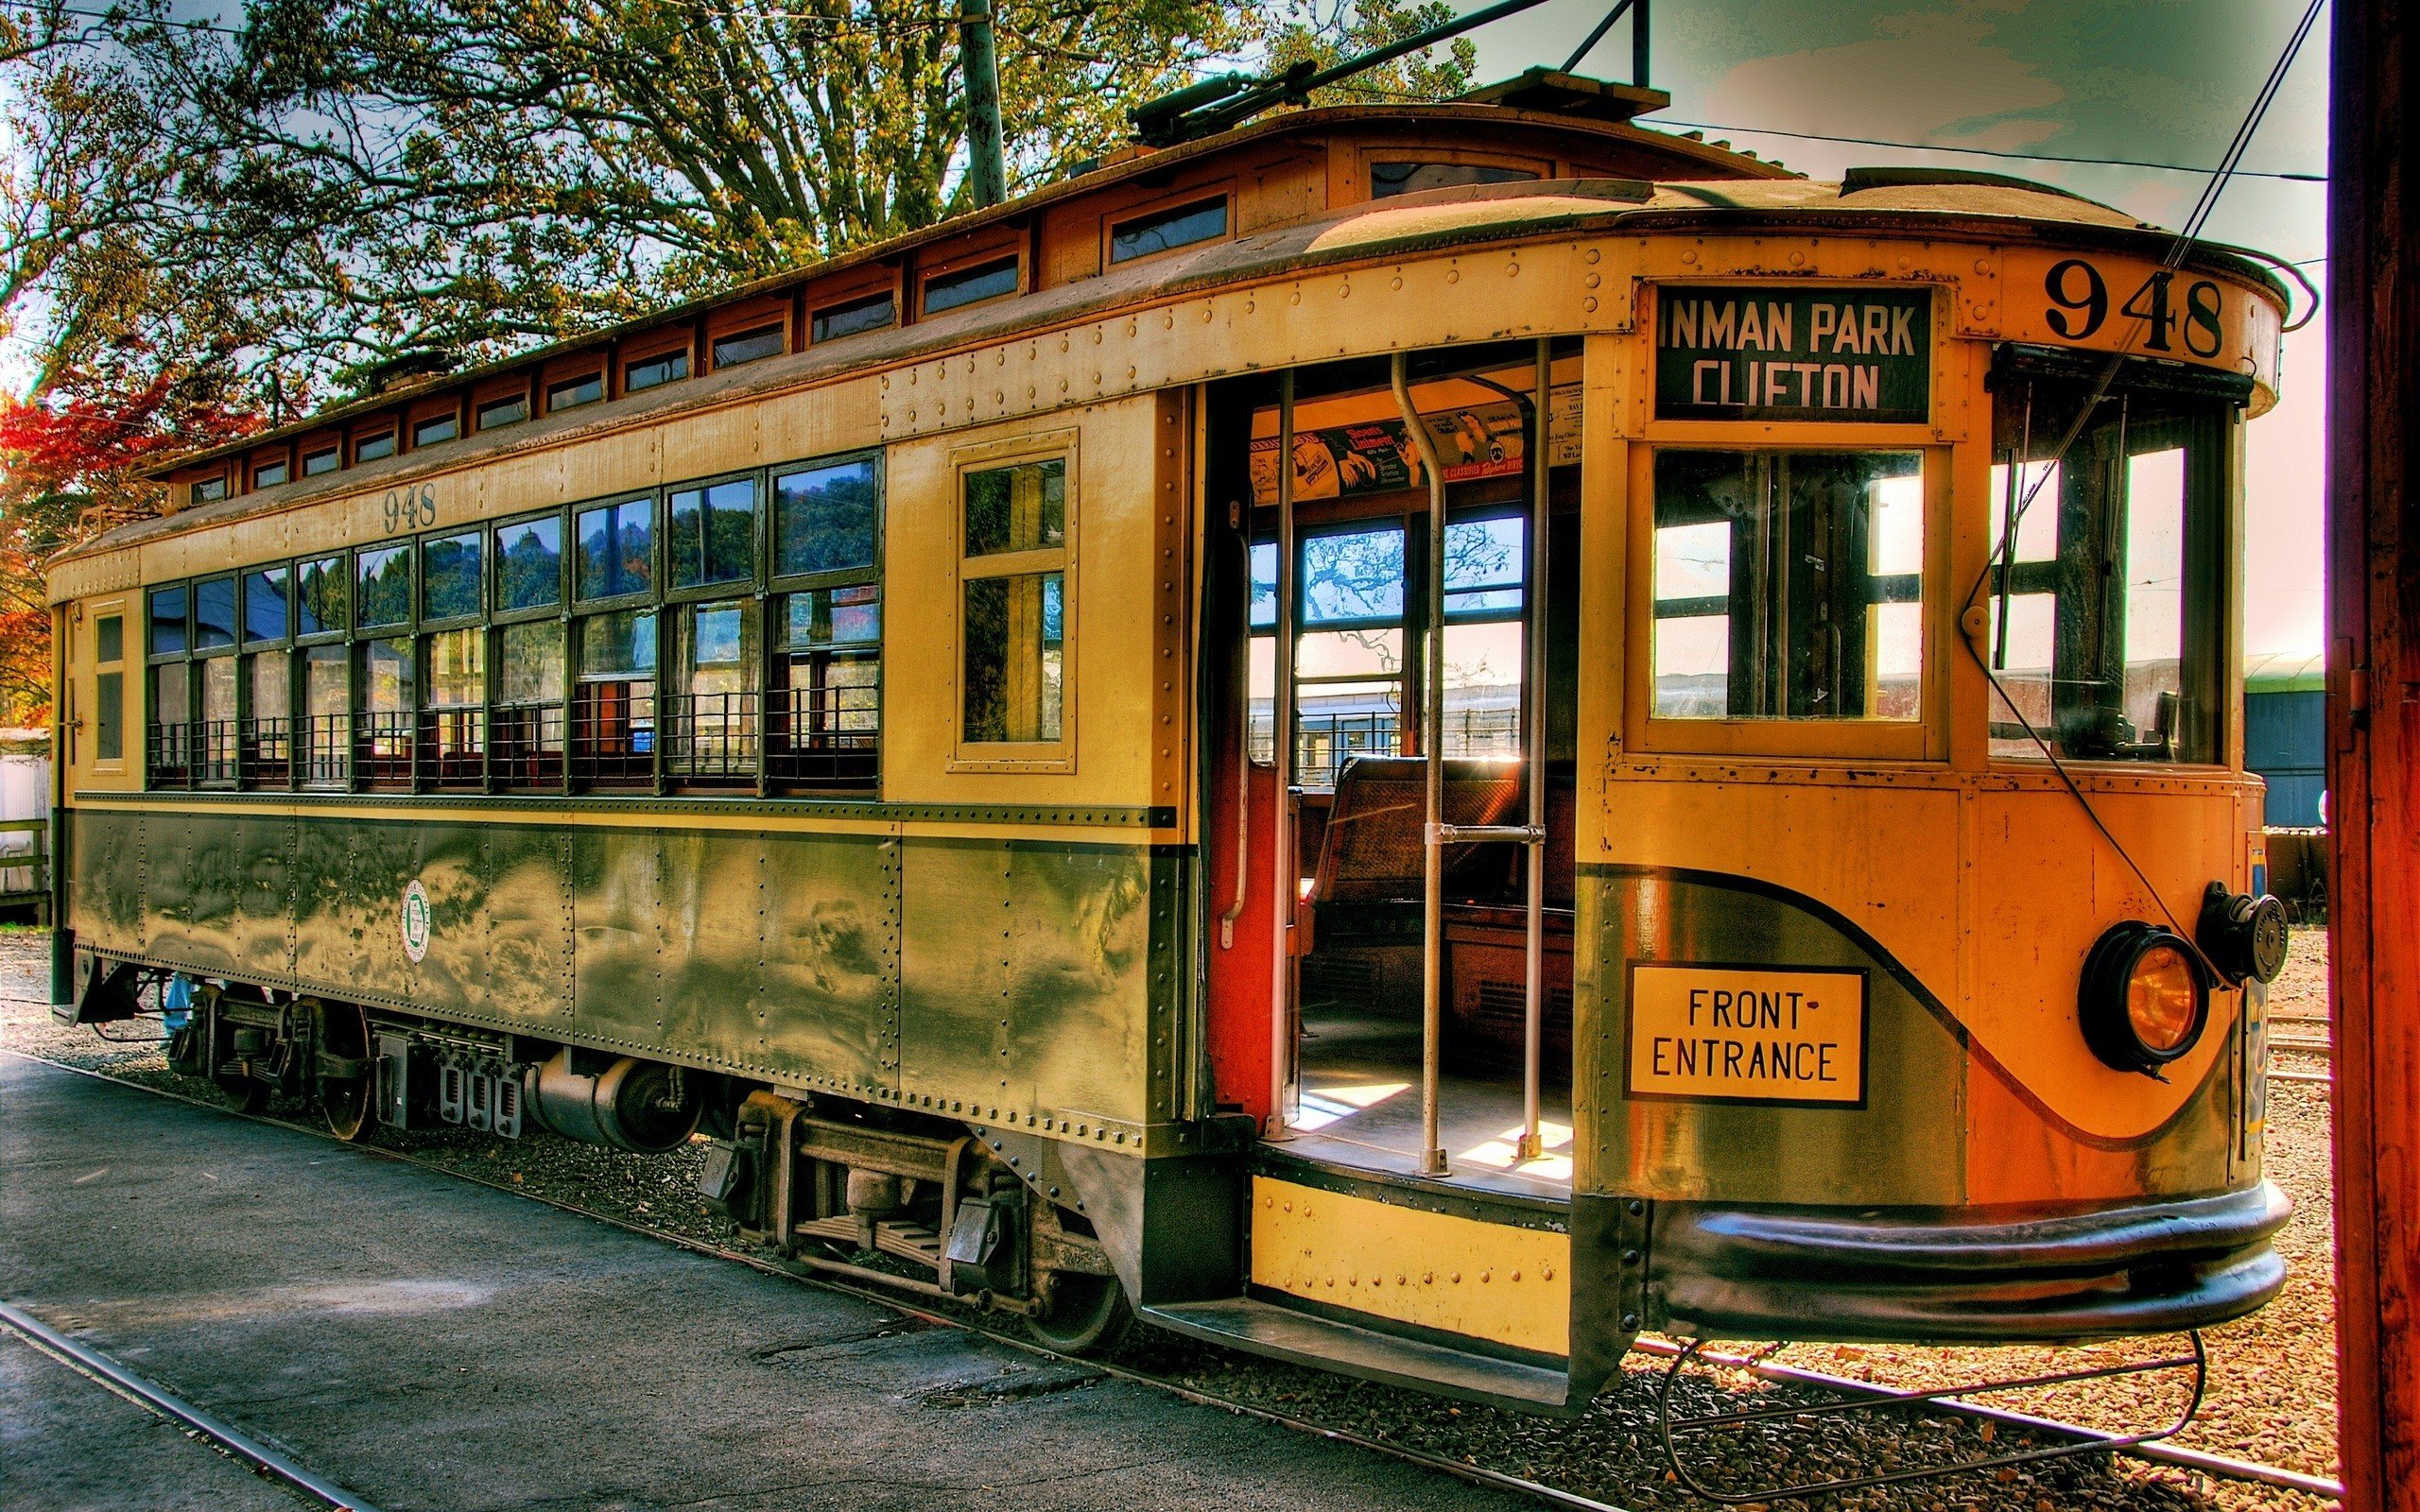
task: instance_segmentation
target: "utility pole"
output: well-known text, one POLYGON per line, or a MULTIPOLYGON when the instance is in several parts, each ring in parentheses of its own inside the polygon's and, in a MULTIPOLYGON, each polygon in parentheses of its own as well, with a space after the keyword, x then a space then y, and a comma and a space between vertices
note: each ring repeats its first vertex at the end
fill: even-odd
POLYGON ((962 0, 960 18, 960 50, 964 76, 965 123, 969 160, 967 180, 977 209, 1001 203, 1007 197, 1005 157, 992 0, 962 0))
POLYGON ((2325 517, 2331 896, 2330 988, 2336 1043, 2332 1086, 2339 1339, 2340 1455, 2347 1512, 2420 1512, 2420 396, 2410 377, 2420 366, 2420 248, 2414 248, 2405 100, 2408 21, 2400 0, 2335 0, 2331 21, 2328 445, 2325 517))

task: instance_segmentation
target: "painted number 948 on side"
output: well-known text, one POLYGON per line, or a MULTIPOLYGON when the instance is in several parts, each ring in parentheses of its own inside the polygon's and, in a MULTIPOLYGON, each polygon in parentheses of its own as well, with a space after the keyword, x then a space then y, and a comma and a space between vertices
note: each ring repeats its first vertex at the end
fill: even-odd
MULTIPOLYGON (((2154 268, 2114 311, 2137 322, 2132 329, 2116 334, 2132 336, 2139 331, 2139 346, 2129 340, 2128 349, 2156 353, 2172 353, 2179 349, 2202 358, 2217 358, 2223 345, 2221 285, 2208 279, 2187 280, 2170 269, 2154 268)), ((2068 258, 2052 264, 2045 276, 2046 321, 2053 333, 2071 341, 2087 341, 2100 333, 2112 318, 2113 289, 2100 268, 2083 258, 2068 258)))

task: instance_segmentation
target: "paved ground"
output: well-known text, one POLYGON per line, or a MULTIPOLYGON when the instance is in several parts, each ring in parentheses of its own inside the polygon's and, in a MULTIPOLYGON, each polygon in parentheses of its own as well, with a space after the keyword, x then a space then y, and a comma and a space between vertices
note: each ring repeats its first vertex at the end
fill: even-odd
MULTIPOLYGON (((0 1296, 386 1508, 851 1509, 980 1505, 989 1508, 1482 1508, 1518 1504, 1437 1475, 901 1316, 878 1306, 779 1280, 424 1169, 267 1125, 234 1121, 108 1082, 0 1054, 0 1296)), ((21 1345, 0 1355, 8 1438, 0 1501, 13 1510, 291 1505, 222 1458, 21 1345)))

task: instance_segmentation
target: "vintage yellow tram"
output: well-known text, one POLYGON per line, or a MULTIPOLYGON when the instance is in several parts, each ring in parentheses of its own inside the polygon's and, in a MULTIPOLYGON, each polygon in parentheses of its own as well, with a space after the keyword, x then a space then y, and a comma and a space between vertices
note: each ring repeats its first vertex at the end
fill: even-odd
POLYGON ((1047 189, 916 235, 505 364, 408 384, 163 469, 173 507, 55 564, 63 847, 59 1012, 90 1022, 135 1013, 164 977, 197 986, 179 1063, 240 1095, 308 1091, 345 1135, 432 1118, 660 1149, 708 1133, 707 1196, 792 1251, 1025 1314, 1046 1340, 1088 1347, 1125 1318, 1493 1401, 1584 1404, 1639 1332, 1987 1343, 2146 1333, 2239 1315, 2275 1291, 2283 1199, 2262 1179, 2263 993, 2280 950, 2238 719, 2242 424, 2274 401, 2283 292, 2260 267, 2051 189, 1981 175, 1876 169, 1832 184, 1634 122, 1651 92, 1539 73, 1450 105, 1300 111, 1196 143, 1128 152, 1047 189))

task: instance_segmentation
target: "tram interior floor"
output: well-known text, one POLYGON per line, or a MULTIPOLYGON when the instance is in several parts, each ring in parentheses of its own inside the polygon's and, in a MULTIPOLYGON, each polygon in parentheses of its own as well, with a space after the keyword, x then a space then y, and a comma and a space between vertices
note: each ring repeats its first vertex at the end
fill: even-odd
MULTIPOLYGON (((1287 1151, 1305 1159, 1356 1169, 1421 1177, 1421 1028, 1419 1022, 1329 1002, 1305 1005, 1299 1065, 1299 1108, 1287 1151)), ((1445 1179, 1459 1186, 1524 1196, 1567 1199, 1572 1192, 1573 1141, 1569 1090, 1549 1080, 1542 1091, 1542 1157, 1522 1162, 1516 1148, 1523 1123, 1523 1092, 1517 1069, 1478 1074, 1449 1061, 1440 1078, 1439 1133, 1449 1164, 1445 1179)))

